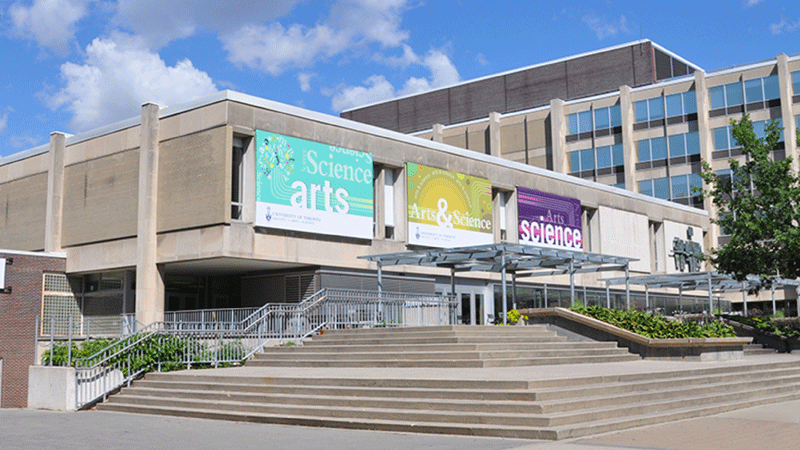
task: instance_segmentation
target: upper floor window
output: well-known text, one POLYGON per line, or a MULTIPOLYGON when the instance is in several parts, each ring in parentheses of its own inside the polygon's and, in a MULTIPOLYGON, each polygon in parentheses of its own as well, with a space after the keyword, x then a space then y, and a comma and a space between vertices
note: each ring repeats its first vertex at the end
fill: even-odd
POLYGON ((666 96, 666 105, 667 117, 673 117, 683 115, 693 114, 697 112, 696 94, 695 91, 688 91, 683 93, 674 94, 666 96))
POLYGON ((638 154, 639 162, 643 162, 667 159, 667 142, 665 137, 657 137, 655 138, 639 140, 637 144, 638 148, 638 154))
POLYGON ((777 75, 767 77, 747 80, 744 83, 745 94, 747 103, 751 103, 780 98, 779 80, 777 75))
POLYGON ((664 102, 664 98, 659 96, 654 98, 638 101, 635 103, 636 117, 636 122, 643 122, 665 118, 664 102))
POLYGON ((240 138, 233 138, 232 155, 231 192, 231 220, 242 220, 243 210, 244 173, 244 158, 245 148, 244 140, 240 138))
POLYGON ((669 153, 671 158, 694 155, 700 155, 700 146, 699 135, 697 131, 687 133, 683 134, 670 135, 668 138, 669 148, 669 153))
POLYGON ((587 132, 591 132, 593 127, 592 122, 592 111, 582 111, 584 112, 575 113, 568 115, 569 131, 569 135, 582 133, 587 132))
POLYGON ((612 145, 597 147, 596 151, 597 159, 597 168, 600 169, 624 165, 623 148, 621 143, 612 145))
POLYGON ((716 86, 709 89, 711 105, 711 109, 716 109, 741 105, 744 103, 744 96, 741 82, 735 82, 720 86, 716 86))
POLYGON ((573 173, 588 171, 594 170, 595 166, 594 155, 594 148, 589 148, 587 149, 574 151, 570 152, 570 172, 573 173))
MULTIPOLYGON (((761 139, 766 139, 766 126, 771 121, 767 120, 762 120, 760 121, 753 121, 753 130, 756 136, 761 139)), ((784 142, 784 137, 782 123, 782 118, 778 117, 776 120, 776 123, 780 130, 780 135, 779 142, 784 142)))
POLYGON ((715 151, 726 150, 737 147, 735 143, 731 134, 731 126, 724 126, 724 127, 713 128, 714 146, 715 151))
POLYGON ((800 95, 800 71, 794 71, 796 72, 792 72, 792 77, 793 89, 794 95, 800 95))
POLYGON ((696 173, 690 174, 671 176, 672 192, 672 200, 694 197, 698 196, 702 188, 702 179, 700 175, 696 173))
POLYGON ((659 178, 643 180, 639 181, 640 193, 657 198, 669 200, 670 196, 670 192, 669 177, 662 177, 659 178))
POLYGON ((595 120, 594 125, 594 130, 612 128, 621 126, 621 114, 619 105, 614 105, 609 107, 599 108, 594 110, 594 116, 595 120))

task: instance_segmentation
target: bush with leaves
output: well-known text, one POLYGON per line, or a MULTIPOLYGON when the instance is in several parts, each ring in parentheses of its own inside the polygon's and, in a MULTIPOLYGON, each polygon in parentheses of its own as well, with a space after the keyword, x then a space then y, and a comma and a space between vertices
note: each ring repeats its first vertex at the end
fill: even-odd
POLYGON ((652 339, 685 338, 736 337, 733 328, 717 321, 712 321, 703 325, 693 322, 670 321, 662 316, 640 312, 633 310, 625 311, 610 309, 599 306, 590 306, 576 305, 572 311, 594 318, 618 327, 652 339))
POLYGON ((760 316, 749 318, 738 316, 724 316, 726 319, 738 322, 758 329, 767 332, 783 336, 789 338, 800 338, 800 330, 790 325, 773 322, 770 317, 760 316))

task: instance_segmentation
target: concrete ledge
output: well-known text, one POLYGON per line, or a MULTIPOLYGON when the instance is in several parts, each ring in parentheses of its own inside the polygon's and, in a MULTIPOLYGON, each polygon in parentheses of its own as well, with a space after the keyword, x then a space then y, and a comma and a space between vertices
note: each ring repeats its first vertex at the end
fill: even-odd
POLYGON ((739 336, 747 336, 752 338, 754 342, 772 348, 781 353, 789 353, 793 350, 800 350, 800 339, 794 338, 790 338, 777 334, 765 331, 736 321, 731 319, 724 319, 725 323, 733 327, 739 336))
POLYGON ((61 411, 76 411, 76 379, 75 368, 71 367, 45 366, 29 366, 28 405, 29 409, 41 409, 61 411))
POLYGON ((638 354, 644 358, 663 358, 679 360, 696 361, 736 360, 743 359, 743 346, 751 342, 753 338, 694 338, 672 339, 651 339, 584 315, 576 313, 564 308, 543 308, 541 309, 524 309, 519 312, 529 317, 528 323, 545 323, 600 341, 616 341, 620 346, 627 347, 630 352, 638 354))

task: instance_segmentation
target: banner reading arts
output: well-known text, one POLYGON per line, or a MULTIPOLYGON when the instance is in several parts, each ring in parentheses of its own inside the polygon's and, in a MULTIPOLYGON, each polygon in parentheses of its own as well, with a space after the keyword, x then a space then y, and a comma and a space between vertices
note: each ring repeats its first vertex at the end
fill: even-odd
POLYGON ((522 187, 517 187, 518 197, 519 243, 561 249, 583 251, 583 246, 581 215, 581 204, 579 200, 533 190, 522 187))
POLYGON ((371 154, 264 131, 256 130, 256 226, 367 239, 373 238, 373 159, 371 154))
POLYGON ((493 220, 491 186, 489 180, 407 162, 409 244, 445 248, 489 244, 493 242, 493 220))

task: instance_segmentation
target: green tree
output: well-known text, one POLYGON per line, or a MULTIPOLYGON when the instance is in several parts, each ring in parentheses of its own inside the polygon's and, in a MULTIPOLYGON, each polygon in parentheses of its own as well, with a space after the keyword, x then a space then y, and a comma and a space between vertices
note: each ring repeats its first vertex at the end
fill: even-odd
MULTIPOLYGON (((732 274, 740 282, 749 274, 757 274, 767 286, 776 277, 793 279, 800 277, 800 184, 799 176, 791 169, 791 157, 775 162, 770 156, 770 152, 781 139, 781 129, 774 120, 765 126, 765 137, 759 138, 754 131, 749 115, 745 115, 740 121, 732 120, 732 136, 745 157, 743 162, 730 159, 730 173, 715 173, 707 162, 703 161, 701 174, 708 188, 703 194, 711 198, 718 209, 718 218, 712 221, 719 225, 724 234, 728 234, 732 237, 725 245, 711 250, 709 258, 719 271, 732 274)), ((800 129, 796 140, 800 143, 800 129)))

